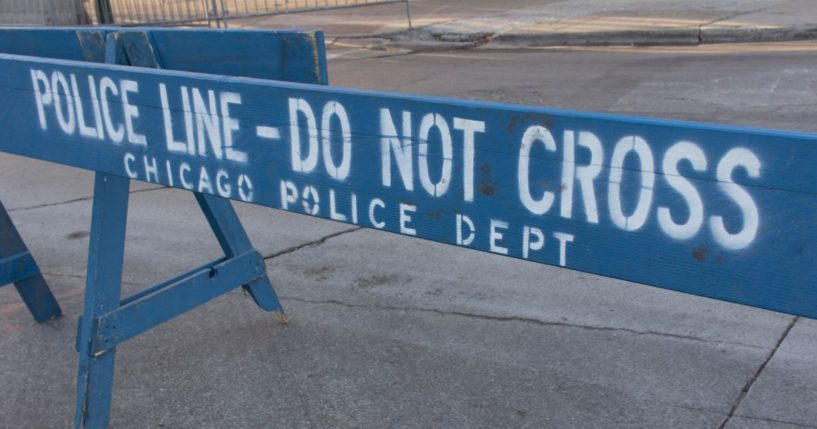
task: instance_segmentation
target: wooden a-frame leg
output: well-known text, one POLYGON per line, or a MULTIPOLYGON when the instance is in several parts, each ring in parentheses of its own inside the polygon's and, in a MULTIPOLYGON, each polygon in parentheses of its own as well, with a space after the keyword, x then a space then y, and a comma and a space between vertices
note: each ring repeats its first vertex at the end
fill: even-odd
MULTIPOLYGON (((229 258, 254 249, 230 201, 219 197, 194 192, 195 197, 225 254, 229 258)), ((282 322, 286 322, 285 314, 275 291, 268 277, 264 276, 248 284, 243 286, 259 307, 267 311, 275 312, 282 322)))
POLYGON ((78 331, 79 369, 77 384, 77 393, 75 423, 76 428, 85 427, 91 429, 107 427, 109 419, 113 382, 115 347, 96 355, 92 346, 92 340, 96 332, 95 319, 100 316, 119 307, 120 299, 129 191, 129 179, 96 172, 84 308, 78 331))
MULTIPOLYGON (((232 205, 229 200, 215 196, 194 192, 196 199, 211 227, 227 258, 232 258, 254 249, 232 205)), ((162 68, 161 60, 155 56, 155 51, 151 46, 150 36, 145 32, 128 32, 120 34, 116 33, 108 35, 107 46, 107 63, 128 64, 135 66, 157 68, 162 68)), ((268 277, 265 275, 243 286, 259 307, 267 311, 274 312, 282 322, 286 323, 286 319, 281 305, 268 277)))
MULTIPOLYGON (((172 295, 195 307, 231 289, 231 285, 214 282, 212 296, 194 286, 206 283, 200 272, 196 270, 120 301, 128 200, 129 179, 97 173, 95 184, 86 291, 84 309, 78 328, 77 344, 80 357, 77 392, 75 428, 105 428, 109 420, 113 383, 114 361, 117 342, 136 335, 163 321, 188 310, 174 307, 170 312, 162 303, 163 298, 172 295), (128 326, 127 335, 113 333, 109 321, 122 313, 123 323, 133 324, 133 313, 141 305, 156 319, 143 326, 128 326)), ((235 275, 250 279, 243 287, 262 309, 275 312, 282 322, 286 321, 280 302, 263 268, 263 259, 254 249, 230 202, 222 198, 195 193, 196 198, 225 254, 225 259, 208 264, 207 273, 213 273, 217 266, 228 271, 244 266, 235 275), (247 272, 246 263, 253 253, 258 257, 259 271, 247 272)), ((129 64, 120 33, 107 35, 105 62, 115 64, 129 64)), ((136 39, 133 46, 143 42, 136 39)))
MULTIPOLYGON (((227 258, 232 258, 254 249, 233 207, 229 200, 215 196, 194 192, 196 199, 211 227, 227 258)), ((106 62, 118 64, 128 64, 141 67, 162 68, 161 60, 155 56, 155 51, 151 46, 150 36, 145 32, 127 32, 122 34, 116 33, 108 35, 106 62)), ((286 319, 281 305, 268 277, 264 276, 243 286, 259 307, 267 311, 275 312, 279 319, 285 323, 286 319)))
POLYGON ((8 281, 12 282, 34 319, 39 323, 61 316, 61 310, 56 299, 50 290, 13 223, 4 206, 0 202, 0 261, 7 261, 8 266, 4 267, 8 275, 4 282, 8 281))

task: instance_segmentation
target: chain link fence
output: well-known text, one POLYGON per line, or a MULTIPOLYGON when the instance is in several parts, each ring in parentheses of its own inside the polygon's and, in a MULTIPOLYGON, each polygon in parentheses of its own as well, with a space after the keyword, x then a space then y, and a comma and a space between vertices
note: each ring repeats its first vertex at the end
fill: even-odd
MULTIPOLYGON (((119 25, 168 25, 201 24, 209 25, 214 23, 218 24, 223 20, 220 0, 109 0, 112 23, 119 25)), ((96 0, 86 0, 87 4, 96 3, 96 0)))
POLYGON ((86 9, 87 0, 0 0, 0 24, 31 25, 48 26, 90 24, 95 19, 93 6, 86 9))
POLYGON ((0 0, 0 24, 47 25, 70 25, 99 24, 101 15, 104 23, 122 25, 190 25, 227 26, 229 20, 268 16, 284 14, 401 3, 405 4, 408 24, 411 28, 411 21, 409 0, 0 0), (98 13, 101 6, 103 13, 98 13))
MULTIPOLYGON (((294 13, 400 3, 405 3, 407 18, 410 27, 410 11, 409 0, 109 0, 113 23, 123 25, 143 25, 147 24, 160 25, 189 24, 227 25, 228 20, 294 13)), ((92 3, 96 0, 86 0, 87 3, 92 3)))

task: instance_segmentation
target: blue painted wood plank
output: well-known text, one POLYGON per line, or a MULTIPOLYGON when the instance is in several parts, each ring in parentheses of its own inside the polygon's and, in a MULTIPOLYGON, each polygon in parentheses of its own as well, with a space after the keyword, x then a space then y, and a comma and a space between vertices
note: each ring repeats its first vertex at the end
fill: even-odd
MULTIPOLYGON (((214 74, 218 74, 305 83, 327 83, 327 71, 325 57, 323 33, 319 31, 256 30, 220 29, 170 29, 152 28, 148 30, 157 59, 164 69, 214 74)), ((125 34, 146 29, 124 30, 125 34)))
POLYGON ((139 50, 132 45, 148 38, 152 50, 149 57, 163 68, 183 71, 259 78, 304 83, 327 83, 328 79, 324 46, 324 37, 321 31, 272 30, 238 30, 147 28, 129 29, 113 27, 11 28, 0 27, 0 53, 35 56, 78 61, 104 62, 104 42, 107 35, 116 32, 123 34, 127 49, 134 55, 139 50))
POLYGON ((28 251, 2 258, 0 258, 0 286, 4 286, 29 277, 39 274, 39 270, 33 258, 28 251))
POLYGON ((0 56, 0 87, 9 96, 0 102, 0 121, 8 137, 0 143, 0 150, 156 183, 524 259, 810 317, 817 316, 815 211, 817 207, 817 135, 808 134, 384 93, 288 83, 0 56))
POLYGON ((139 300, 146 296, 154 294, 169 286, 180 282, 185 279, 190 277, 192 273, 209 270, 216 265, 221 264, 230 258, 224 257, 219 259, 203 264, 187 272, 183 273, 143 290, 128 296, 120 301, 120 307, 125 306, 131 303, 139 300))
POLYGON ((2 203, 0 203, 0 258, 12 258, 22 255, 29 255, 30 260, 25 260, 23 267, 11 266, 13 272, 11 276, 14 280, 14 286, 31 314, 39 324, 63 315, 56 299, 46 283, 30 253, 2 203))
POLYGON ((94 353, 100 353, 115 347, 121 343, 137 336, 162 323, 204 304, 234 289, 239 285, 252 282, 266 275, 263 257, 254 249, 243 254, 237 255, 227 260, 217 262, 207 267, 191 272, 151 293, 141 295, 137 300, 131 300, 121 307, 109 313, 99 317, 98 328, 93 347, 94 353))
POLYGON ((26 55, 81 61, 104 62, 104 35, 108 31, 104 28, 88 27, 0 27, 0 52, 9 54, 26 55))
POLYGON ((94 196, 83 316, 78 327, 79 363, 75 419, 75 428, 104 428, 108 425, 112 392, 115 349, 107 350, 103 353, 96 353, 91 349, 96 331, 96 319, 118 308, 120 298, 130 179, 123 177, 97 172, 95 180, 94 196))

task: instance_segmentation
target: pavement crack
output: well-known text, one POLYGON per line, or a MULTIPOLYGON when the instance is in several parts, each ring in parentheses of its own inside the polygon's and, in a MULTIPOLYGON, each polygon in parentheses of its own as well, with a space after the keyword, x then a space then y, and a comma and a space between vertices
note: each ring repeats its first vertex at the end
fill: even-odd
MULTIPOLYGON (((62 278, 69 278, 79 280, 83 282, 87 280, 87 275, 71 274, 64 273, 48 272, 44 271, 40 273, 45 277, 62 278)), ((144 284, 137 282, 128 281, 123 279, 120 282, 122 286, 130 286, 137 287, 144 286, 144 284)))
POLYGON ((742 416, 738 416, 743 419, 763 422, 781 424, 802 428, 811 429, 817 429, 817 426, 794 422, 763 417, 753 417, 740 415, 742 416))
POLYGON ((361 230, 364 227, 356 227, 344 230, 325 236, 317 240, 293 246, 283 250, 264 257, 264 260, 269 260, 301 250, 305 248, 313 248, 322 245, 330 239, 361 230))
MULTIPOLYGON (((69 200, 57 202, 41 204, 37 205, 9 209, 8 212, 13 212, 33 210, 43 208, 70 204, 78 202, 88 201, 93 200, 94 196, 87 196, 69 200)), ((133 194, 153 191, 167 189, 167 188, 163 186, 158 186, 149 188, 129 191, 131 192, 128 193, 133 194)))
POLYGON ((701 28, 720 22, 732 19, 739 17, 769 10, 781 6, 778 4, 772 4, 772 5, 759 8, 734 14, 705 22, 698 27, 701 28))
POLYGON ((561 327, 581 329, 590 331, 617 332, 639 335, 670 338, 711 344, 726 345, 732 345, 757 349, 765 349, 764 347, 735 342, 713 340, 687 335, 675 334, 651 330, 645 331, 627 328, 587 325, 565 322, 549 321, 533 318, 518 316, 503 316, 480 314, 462 311, 450 310, 442 310, 433 308, 390 306, 378 306, 349 303, 337 300, 313 300, 289 296, 281 296, 281 299, 290 300, 303 303, 321 305, 336 305, 351 308, 357 308, 393 311, 404 311, 428 313, 444 316, 453 316, 492 321, 527 323, 551 327, 561 327))
POLYGON ((769 353, 766 358, 761 364, 751 378, 747 382, 742 389, 738 397, 733 404, 728 414, 718 427, 718 429, 724 429, 735 414, 742 402, 748 394, 754 383, 758 380, 760 376, 781 346, 783 342, 799 319, 799 316, 793 318, 782 334, 774 347, 769 353))

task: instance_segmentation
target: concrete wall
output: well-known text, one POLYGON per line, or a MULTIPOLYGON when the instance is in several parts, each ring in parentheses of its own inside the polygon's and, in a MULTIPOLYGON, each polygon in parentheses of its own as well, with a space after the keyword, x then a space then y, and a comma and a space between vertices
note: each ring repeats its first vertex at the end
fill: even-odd
POLYGON ((88 19, 83 7, 84 0, 0 0, 0 24, 50 25, 73 25, 87 23, 88 19))

